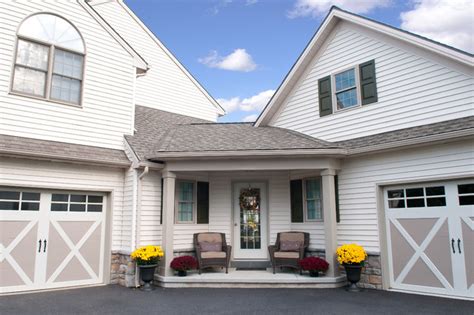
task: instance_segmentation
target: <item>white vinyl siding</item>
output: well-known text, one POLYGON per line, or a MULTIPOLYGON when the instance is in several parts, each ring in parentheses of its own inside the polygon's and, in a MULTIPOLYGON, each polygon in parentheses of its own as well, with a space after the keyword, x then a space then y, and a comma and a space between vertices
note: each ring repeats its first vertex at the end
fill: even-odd
POLYGON ((345 22, 334 30, 334 36, 330 36, 326 46, 322 46, 322 53, 316 56, 297 82, 280 110, 271 121, 270 125, 295 130, 327 141, 338 141, 421 125, 469 116, 473 114, 474 80, 467 67, 455 66, 451 63, 410 48, 407 44, 402 44, 395 40, 387 40, 379 34, 345 22), (318 80, 330 74, 339 72, 374 58, 377 84, 378 102, 364 106, 352 108, 319 118, 318 93, 318 80))
POLYGON ((388 183, 421 182, 430 180, 474 176, 474 142, 468 140, 460 142, 400 151, 348 159, 344 163, 339 174, 339 195, 340 221, 338 225, 338 244, 357 242, 371 252, 379 252, 380 247, 378 228, 378 211, 383 211, 383 205, 379 205, 379 210, 377 206, 376 185, 380 183, 388 183))
POLYGON ((10 135, 119 149, 123 149, 123 135, 132 133, 134 108, 133 99, 133 86, 135 71, 132 57, 100 26, 96 20, 75 1, 54 2, 36 1, 20 2, 8 2, 2 1, 0 5, 0 51, 0 113, 0 133, 10 135), (19 25, 28 15, 40 12, 56 13, 68 20, 78 28, 86 43, 86 51, 82 108, 64 105, 33 98, 9 94, 15 55, 16 32, 19 25))
POLYGON ((146 60, 150 67, 146 75, 137 79, 136 96, 136 104, 176 113, 212 121, 216 121, 217 117, 217 109, 205 95, 175 62, 160 44, 155 41, 142 27, 119 3, 112 1, 113 2, 103 3, 94 7, 131 46, 146 60))
MULTIPOLYGON (((43 189, 57 189, 73 191, 105 192, 109 192, 107 215, 108 222, 111 224, 111 250, 130 250, 130 245, 129 233, 126 232, 130 230, 130 217, 128 214, 128 207, 124 207, 124 171, 121 169, 102 167, 86 166, 62 163, 53 163, 45 161, 36 161, 21 159, 0 158, 0 186, 7 187, 21 187, 43 189)), ((25 192, 29 189, 21 189, 25 192)))
POLYGON ((162 239, 162 228, 160 223, 161 209, 161 177, 160 172, 155 171, 151 171, 141 179, 140 215, 138 222, 138 229, 139 233, 138 242, 138 246, 153 245, 162 245, 161 241, 162 239))

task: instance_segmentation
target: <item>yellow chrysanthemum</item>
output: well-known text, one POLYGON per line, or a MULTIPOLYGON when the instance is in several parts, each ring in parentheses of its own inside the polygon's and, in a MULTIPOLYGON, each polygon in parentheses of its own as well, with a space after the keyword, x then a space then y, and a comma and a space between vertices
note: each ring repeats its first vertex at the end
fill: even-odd
POLYGON ((339 247, 338 248, 336 252, 337 254, 337 258, 340 264, 357 264, 361 263, 366 259, 367 255, 363 247, 359 245, 355 244, 346 244, 339 247))
POLYGON ((162 249, 161 246, 157 246, 150 245, 137 248, 136 250, 131 253, 131 258, 137 262, 137 264, 141 265, 145 265, 156 264, 164 254, 162 249))

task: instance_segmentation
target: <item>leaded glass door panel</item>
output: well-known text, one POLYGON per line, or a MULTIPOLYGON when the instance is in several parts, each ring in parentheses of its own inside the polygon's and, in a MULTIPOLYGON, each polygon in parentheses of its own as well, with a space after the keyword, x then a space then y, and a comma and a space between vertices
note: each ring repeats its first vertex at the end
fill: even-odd
POLYGON ((236 259, 258 259, 267 257, 267 220, 266 197, 266 185, 263 183, 236 183, 234 186, 234 243, 235 253, 234 255, 236 259))

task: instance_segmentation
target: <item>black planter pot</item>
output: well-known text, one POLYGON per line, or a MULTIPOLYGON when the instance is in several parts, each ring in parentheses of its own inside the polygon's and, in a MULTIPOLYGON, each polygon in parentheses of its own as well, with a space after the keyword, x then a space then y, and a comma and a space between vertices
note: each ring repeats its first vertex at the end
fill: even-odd
POLYGON ((178 276, 181 277, 185 277, 187 275, 187 271, 185 270, 178 270, 178 276))
POLYGON ((346 273, 347 280, 351 283, 350 284, 347 289, 347 291, 354 292, 359 292, 360 290, 357 285, 357 282, 359 282, 361 277, 362 265, 360 264, 344 264, 344 266, 346 273))
POLYGON ((311 277, 319 277, 319 271, 315 270, 310 270, 309 273, 311 277))
POLYGON ((144 286, 141 289, 144 291, 150 291, 154 290, 153 284, 152 283, 154 279, 154 275, 157 264, 153 264, 155 265, 139 265, 140 273, 140 279, 144 282, 144 286))

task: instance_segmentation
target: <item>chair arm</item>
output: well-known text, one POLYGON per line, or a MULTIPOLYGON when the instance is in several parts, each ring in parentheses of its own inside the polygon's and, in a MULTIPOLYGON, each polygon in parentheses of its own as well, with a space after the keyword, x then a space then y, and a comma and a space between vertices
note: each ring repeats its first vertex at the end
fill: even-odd
POLYGON ((277 247, 274 245, 270 245, 269 244, 268 249, 270 256, 271 257, 273 258, 274 254, 277 250, 277 247))

